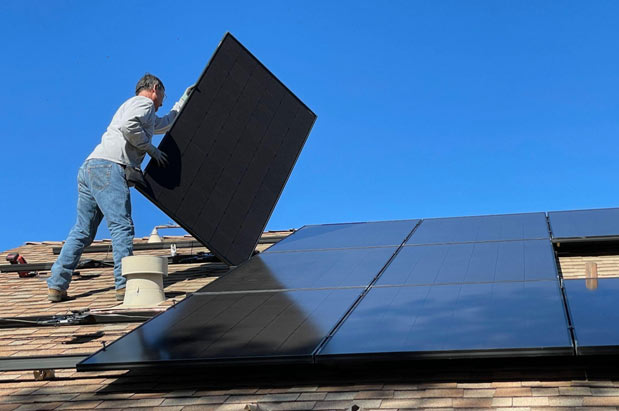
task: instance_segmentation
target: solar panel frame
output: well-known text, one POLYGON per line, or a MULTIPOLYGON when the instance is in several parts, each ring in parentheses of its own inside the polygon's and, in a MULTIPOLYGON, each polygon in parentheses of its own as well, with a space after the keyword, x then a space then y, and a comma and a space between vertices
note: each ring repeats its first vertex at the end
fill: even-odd
POLYGON ((250 257, 269 219, 316 120, 316 115, 235 38, 227 32, 201 75, 194 90, 169 131, 163 138, 159 148, 167 154, 171 164, 162 169, 152 160, 145 169, 146 187, 135 187, 144 195, 228 265, 238 265, 250 257))

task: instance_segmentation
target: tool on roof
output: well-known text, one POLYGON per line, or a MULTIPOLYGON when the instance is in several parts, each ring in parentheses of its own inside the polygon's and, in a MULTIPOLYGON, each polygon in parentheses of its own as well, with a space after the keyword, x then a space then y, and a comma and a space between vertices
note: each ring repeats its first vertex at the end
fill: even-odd
MULTIPOLYGON (((11 253, 6 256, 6 260, 10 262, 11 265, 20 264, 27 264, 25 258, 18 253, 11 253)), ((33 277, 39 274, 35 271, 18 271, 18 276, 21 278, 33 277)))

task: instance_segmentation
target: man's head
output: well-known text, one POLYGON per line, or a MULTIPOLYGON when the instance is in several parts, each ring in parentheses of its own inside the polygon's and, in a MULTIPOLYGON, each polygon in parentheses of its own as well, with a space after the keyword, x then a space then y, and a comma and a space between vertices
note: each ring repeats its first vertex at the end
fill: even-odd
POLYGON ((163 84, 160 79, 155 76, 151 74, 147 73, 140 79, 136 85, 136 95, 140 95, 151 99, 154 103, 156 111, 161 106, 165 97, 165 88, 163 84))

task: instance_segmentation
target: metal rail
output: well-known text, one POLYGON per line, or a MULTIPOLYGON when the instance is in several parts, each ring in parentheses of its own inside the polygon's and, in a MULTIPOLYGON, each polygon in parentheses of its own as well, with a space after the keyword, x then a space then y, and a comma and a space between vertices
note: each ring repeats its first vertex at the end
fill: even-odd
MULTIPOLYGON (((171 245, 176 245, 176 248, 208 248, 201 243, 195 240, 191 240, 187 241, 168 241, 160 243, 138 243, 133 245, 133 250, 150 250, 169 249, 171 245)), ((111 244, 97 245, 86 247, 83 252, 85 253, 104 252, 112 251, 112 245, 111 244)), ((270 244, 275 243, 288 236, 286 235, 281 235, 277 236, 273 236, 259 239, 258 244, 270 244)), ((53 247, 53 254, 58 255, 63 247, 53 247)))
POLYGON ((56 369, 65 369, 76 368, 77 364, 90 356, 90 355, 63 355, 51 356, 21 357, 0 357, 0 371, 18 371, 33 370, 56 369))
MULTIPOLYGON (((177 264, 200 264, 209 263, 210 268, 228 268, 229 266, 219 260, 219 258, 209 253, 195 254, 189 255, 177 254, 173 256, 167 256, 168 260, 168 264, 172 265, 177 264)), ((44 271, 52 269, 53 262, 46 262, 44 263, 20 264, 0 265, 0 273, 24 272, 37 271, 44 271)), ((76 270, 95 268, 114 267, 114 261, 109 259, 105 260, 85 259, 78 263, 76 270)))
POLYGON ((0 329, 11 328, 31 327, 71 325, 102 324, 137 322, 144 322, 158 314, 165 311, 160 309, 144 310, 123 310, 91 311, 87 309, 85 310, 78 310, 68 314, 12 317, 4 317, 0 318, 0 329))

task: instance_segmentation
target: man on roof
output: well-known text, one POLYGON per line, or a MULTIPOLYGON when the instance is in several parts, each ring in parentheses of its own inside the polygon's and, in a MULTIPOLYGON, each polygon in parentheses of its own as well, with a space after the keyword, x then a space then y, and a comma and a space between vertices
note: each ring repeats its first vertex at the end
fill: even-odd
POLYGON ((53 302, 68 300, 67 291, 74 271, 85 247, 91 244, 95 237, 99 225, 105 216, 112 239, 116 299, 120 301, 124 299, 126 280, 122 275, 121 266, 122 258, 133 254, 134 225, 131 216, 130 186, 132 181, 141 178, 141 164, 147 152, 162 168, 169 162, 166 155, 151 143, 153 134, 163 134, 168 130, 194 87, 189 87, 167 115, 159 117, 155 114, 162 104, 165 97, 165 88, 160 79, 151 74, 145 74, 137 83, 134 97, 130 98, 120 106, 102 137, 101 141, 87 158, 78 172, 78 190, 77 221, 69 233, 58 258, 52 267, 50 277, 47 281, 48 287, 48 299, 53 302))

